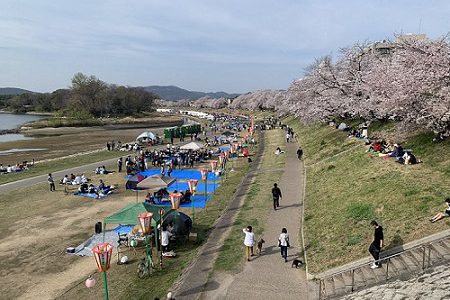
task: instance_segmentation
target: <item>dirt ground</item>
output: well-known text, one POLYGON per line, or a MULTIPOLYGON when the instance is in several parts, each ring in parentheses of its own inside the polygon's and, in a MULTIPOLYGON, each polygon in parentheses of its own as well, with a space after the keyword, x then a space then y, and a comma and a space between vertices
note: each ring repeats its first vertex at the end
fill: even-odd
POLYGON ((134 141, 136 137, 144 131, 148 130, 153 132, 162 136, 164 127, 173 126, 175 122, 180 122, 180 118, 156 117, 150 124, 126 125, 108 125, 101 127, 69 127, 53 128, 31 129, 21 132, 28 136, 35 137, 32 139, 0 143, 0 151, 15 149, 46 149, 41 151, 35 151, 23 152, 0 156, 0 161, 4 166, 24 161, 36 161, 61 157, 82 152, 86 152, 104 148, 106 148, 106 142, 117 141, 124 143, 134 141))
MULTIPOLYGON (((65 194, 62 186, 57 186, 57 191, 52 193, 48 191, 48 186, 44 184, 6 194, 0 195, 0 254, 0 274, 2 281, 0 288, 0 299, 53 299, 76 282, 80 282, 95 270, 95 263, 93 257, 81 257, 64 254, 66 247, 76 246, 91 236, 94 232, 94 224, 123 207, 128 203, 136 201, 135 193, 124 190, 124 173, 112 173, 114 174, 91 176, 95 184, 101 177, 108 184, 119 184, 120 188, 113 194, 101 200, 65 194)), ((139 195, 143 198, 144 194, 139 195)))

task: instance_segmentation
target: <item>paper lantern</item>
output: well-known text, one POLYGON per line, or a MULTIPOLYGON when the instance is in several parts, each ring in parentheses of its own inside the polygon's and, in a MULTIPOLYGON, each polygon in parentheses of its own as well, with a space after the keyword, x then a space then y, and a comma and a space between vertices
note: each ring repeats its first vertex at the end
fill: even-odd
POLYGON ((110 265, 112 254, 113 247, 112 244, 108 243, 100 243, 96 245, 95 245, 92 250, 97 266, 99 272, 103 272, 107 271, 110 267, 110 265))
POLYGON ((153 217, 153 213, 151 212, 146 212, 139 214, 138 217, 142 230, 143 234, 146 234, 150 233, 151 229, 151 222, 153 217))
POLYGON ((89 288, 89 289, 94 287, 96 283, 96 281, 91 275, 90 277, 86 279, 85 284, 86 287, 89 288))
POLYGON ((215 172, 217 168, 218 161, 216 160, 212 160, 211 162, 210 160, 211 172, 215 172))
POLYGON ((189 186, 189 188, 192 194, 195 194, 197 185, 198 184, 198 180, 192 179, 188 180, 187 181, 187 182, 189 186))
POLYGON ((178 209, 180 205, 182 194, 180 193, 172 193, 170 196, 170 200, 172 204, 172 209, 178 209))
POLYGON ((201 175, 202 180, 206 180, 207 179, 207 175, 209 170, 207 169, 200 169, 201 175))

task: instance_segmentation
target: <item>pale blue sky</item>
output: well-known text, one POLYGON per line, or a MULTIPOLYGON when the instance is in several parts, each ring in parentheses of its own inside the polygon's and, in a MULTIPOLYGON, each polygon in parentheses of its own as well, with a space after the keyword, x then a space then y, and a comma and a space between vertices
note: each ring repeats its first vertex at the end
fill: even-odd
POLYGON ((143 85, 176 85, 190 90, 205 91, 245 92, 261 89, 286 89, 293 80, 301 77, 304 69, 316 57, 337 52, 339 48, 361 41, 392 38, 394 33, 424 33, 434 39, 450 32, 450 0, 437 1, 355 0, 351 1, 285 0, 184 0, 138 0, 106 1, 95 0, 59 1, 41 0, 30 1, 18 0, 0 0, 0 87, 13 86, 42 92, 67 87, 73 74, 77 72, 94 75, 107 82, 134 86, 143 85))

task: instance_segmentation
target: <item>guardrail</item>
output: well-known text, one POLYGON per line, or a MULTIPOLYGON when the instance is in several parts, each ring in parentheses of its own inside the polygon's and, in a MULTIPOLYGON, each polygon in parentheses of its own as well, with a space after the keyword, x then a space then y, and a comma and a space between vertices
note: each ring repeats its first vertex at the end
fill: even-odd
MULTIPOLYGON (((385 277, 385 282, 392 278, 400 276, 402 274, 395 274, 393 275, 389 273, 389 267, 393 258, 400 257, 413 252, 421 252, 422 259, 417 261, 416 265, 418 270, 422 272, 432 266, 432 259, 431 255, 433 250, 433 246, 446 240, 450 240, 448 236, 447 236, 431 242, 413 247, 379 259, 379 262, 386 266, 385 277), (417 266, 418 263, 421 266, 417 266)), ((348 269, 327 275, 318 279, 319 283, 319 300, 327 299, 328 297, 326 290, 326 281, 338 276, 342 276, 350 271, 351 277, 351 284, 349 287, 349 292, 353 292, 358 289, 355 283, 355 271, 370 266, 372 262, 369 263, 364 263, 348 269)), ((442 254, 436 251, 435 251, 441 260, 450 260, 450 250, 447 258, 442 254)), ((333 295, 331 297, 343 296, 343 294, 333 295)), ((380 279, 377 283, 383 282, 380 279)))

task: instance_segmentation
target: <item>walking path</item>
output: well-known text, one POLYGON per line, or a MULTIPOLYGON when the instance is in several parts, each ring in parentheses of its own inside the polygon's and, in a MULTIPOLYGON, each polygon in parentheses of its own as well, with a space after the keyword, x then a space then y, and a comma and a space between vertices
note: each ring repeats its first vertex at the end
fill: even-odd
POLYGON ((301 218, 303 186, 302 176, 303 168, 302 164, 296 157, 297 143, 289 143, 286 147, 287 158, 284 172, 279 183, 283 196, 280 202, 280 208, 270 213, 263 237, 266 242, 261 256, 254 257, 251 262, 247 262, 243 272, 235 275, 227 288, 220 295, 212 292, 206 292, 201 299, 253 299, 257 300, 266 299, 308 299, 308 287, 304 267, 297 269, 291 267, 293 260, 302 256, 299 246, 300 240, 299 235, 301 223, 301 218), (282 259, 278 245, 278 237, 283 227, 287 228, 290 239, 291 248, 288 249, 288 263, 282 259))
POLYGON ((189 267, 183 273, 178 283, 175 284, 174 293, 177 300, 198 299, 203 291, 220 249, 223 245, 225 239, 231 228, 235 218, 258 171, 260 167, 261 159, 264 152, 264 132, 259 142, 259 148, 251 167, 249 171, 239 186, 233 197, 233 199, 224 213, 217 221, 212 230, 207 241, 200 249, 197 256, 189 267))

